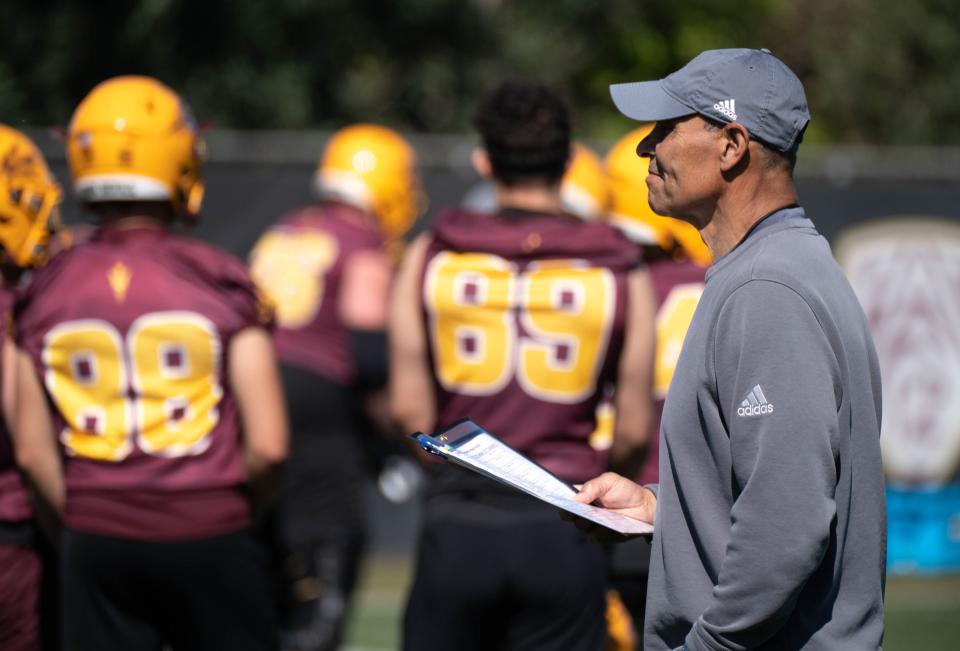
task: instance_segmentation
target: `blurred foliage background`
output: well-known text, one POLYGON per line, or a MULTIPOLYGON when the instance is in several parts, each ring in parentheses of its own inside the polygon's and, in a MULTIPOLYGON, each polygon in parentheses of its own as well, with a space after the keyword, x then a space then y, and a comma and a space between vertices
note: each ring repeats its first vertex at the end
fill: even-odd
POLYGON ((467 130, 477 98, 505 77, 541 78, 565 89, 577 110, 580 136, 609 137, 624 128, 607 98, 608 83, 662 77, 704 49, 720 47, 767 47, 787 62, 805 81, 813 114, 807 142, 940 145, 960 143, 960 3, 950 0, 746 0, 735 3, 701 0, 670 3, 636 0, 273 0, 3 0, 0 19, 0 120, 20 126, 64 124, 78 101, 95 83, 116 74, 143 73, 162 79, 186 97, 200 120, 239 129, 325 129, 360 120, 379 121, 407 131, 456 132, 467 130))

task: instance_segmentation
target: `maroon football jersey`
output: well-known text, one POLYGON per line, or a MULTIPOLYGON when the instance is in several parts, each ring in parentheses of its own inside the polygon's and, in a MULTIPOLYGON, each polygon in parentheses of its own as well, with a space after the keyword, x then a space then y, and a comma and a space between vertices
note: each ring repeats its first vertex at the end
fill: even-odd
POLYGON ((237 530, 250 522, 238 410, 226 379, 230 339, 239 331, 268 319, 241 262, 208 245, 152 229, 106 229, 99 230, 90 241, 63 253, 38 272, 16 306, 16 328, 19 344, 32 356, 54 409, 55 424, 65 455, 67 494, 65 522, 68 527, 90 533, 148 540, 192 539, 237 530))
POLYGON ((639 250, 607 224, 583 222, 573 218, 511 210, 492 215, 449 211, 438 218, 423 269, 422 298, 436 386, 438 428, 467 416, 566 481, 579 482, 597 475, 605 469, 605 453, 592 449, 587 440, 596 427, 595 415, 603 384, 615 378, 624 333, 628 272, 638 264, 639 250))
MULTIPOLYGON (((6 419, 0 413, 0 522, 20 522, 28 519, 33 515, 28 496, 23 484, 15 463, 14 453, 10 438, 6 419)), ((13 291, 5 286, 0 285, 0 344, 8 335, 7 324, 13 302, 13 291)), ((3 360, 0 354, 0 378, 3 372, 2 366, 3 360)))
POLYGON ((374 223, 357 210, 338 203, 326 203, 306 208, 283 218, 260 238, 250 255, 251 275, 275 303, 277 326, 273 335, 278 357, 285 363, 323 376, 345 386, 353 383, 356 371, 349 345, 348 333, 338 315, 342 273, 349 258, 361 250, 381 250, 382 241, 374 223))
POLYGON ((706 268, 687 261, 679 262, 667 257, 649 261, 649 268, 657 302, 656 332, 657 338, 654 379, 654 394, 655 400, 649 453, 638 477, 638 482, 642 484, 658 483, 659 478, 658 467, 661 417, 667 392, 686 333, 703 290, 706 268))

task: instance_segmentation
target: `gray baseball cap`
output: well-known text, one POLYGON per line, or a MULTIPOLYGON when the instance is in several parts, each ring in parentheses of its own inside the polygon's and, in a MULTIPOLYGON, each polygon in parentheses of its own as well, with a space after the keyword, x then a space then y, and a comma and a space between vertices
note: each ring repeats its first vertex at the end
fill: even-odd
POLYGON ((720 49, 704 51, 679 70, 660 80, 614 84, 610 86, 612 99, 620 112, 633 119, 648 122, 678 118, 696 113, 709 119, 725 123, 736 122, 743 125, 751 135, 782 152, 796 151, 810 117, 802 83, 786 65, 765 49, 720 49))

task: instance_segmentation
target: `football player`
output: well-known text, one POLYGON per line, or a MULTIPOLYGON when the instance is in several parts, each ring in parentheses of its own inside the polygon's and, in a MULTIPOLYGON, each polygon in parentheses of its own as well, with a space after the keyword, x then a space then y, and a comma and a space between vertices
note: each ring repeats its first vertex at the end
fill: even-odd
MULTIPOLYGON (((493 179, 498 209, 487 215, 458 210, 440 214, 432 231, 418 238, 408 250, 391 299, 391 408, 405 431, 430 431, 468 416, 567 482, 577 483, 606 466, 608 456, 588 445, 603 384, 616 379, 617 435, 610 451, 614 463, 628 468, 648 433, 650 367, 653 350, 653 296, 646 270, 638 269, 639 250, 607 223, 585 221, 565 213, 559 187, 570 157, 570 119, 566 105, 554 90, 536 83, 505 83, 484 101, 475 120, 484 146, 474 152, 473 162, 480 174, 493 179)), ((403 647, 409 651, 492 649, 555 650, 603 650, 607 636, 604 618, 606 579, 604 551, 560 520, 555 509, 530 497, 447 464, 436 463, 425 493, 416 573, 404 620, 403 647)))
MULTIPOLYGON (((606 219, 610 199, 605 169, 603 163, 594 151, 582 143, 572 142, 570 161, 560 185, 560 196, 563 212, 587 220, 606 219)), ((488 179, 481 179, 468 190, 461 202, 461 207, 470 212, 495 212, 497 208, 496 190, 492 181, 488 179)))
MULTIPOLYGON (((632 476, 642 485, 658 483, 659 438, 660 420, 664 403, 686 332, 704 288, 705 269, 711 262, 710 253, 696 229, 685 222, 657 215, 648 206, 646 178, 649 159, 636 156, 637 144, 652 130, 652 124, 634 130, 620 139, 607 154, 605 161, 612 198, 610 221, 641 246, 649 269, 656 295, 656 347, 653 388, 655 404, 649 439, 650 446, 640 472, 632 476)), ((642 649, 644 612, 651 540, 642 537, 612 547, 612 580, 634 622, 636 649, 642 649)))
POLYGON ((415 169, 415 152, 397 132, 380 126, 359 124, 345 128, 331 136, 313 179, 319 202, 284 216, 260 238, 251 253, 252 277, 277 304, 277 327, 274 334, 291 421, 292 448, 275 520, 284 584, 281 623, 285 649, 300 651, 326 651, 338 648, 360 562, 365 536, 364 484, 368 474, 362 441, 368 428, 362 410, 364 400, 385 407, 382 397, 387 377, 386 326, 387 298, 393 270, 390 255, 425 205, 415 169))
POLYGON ((62 193, 49 171, 41 153, 24 134, 6 125, 0 125, 0 347, 0 389, 2 409, 0 420, 0 648, 11 651, 34 651, 41 648, 39 615, 41 571, 41 560, 36 548, 34 516, 29 497, 15 465, 10 427, 14 422, 16 357, 8 327, 14 296, 13 291, 21 270, 41 263, 45 257, 50 223, 54 218, 62 193))
POLYGON ((61 607, 63 648, 104 651, 150 649, 273 649, 277 646, 266 554, 251 533, 252 497, 262 497, 286 456, 287 438, 284 407, 268 325, 271 318, 240 261, 213 247, 171 233, 176 221, 192 222, 204 197, 201 176, 202 141, 188 107, 171 89, 149 77, 126 76, 110 79, 95 87, 77 107, 68 128, 67 155, 75 194, 101 225, 88 241, 63 252, 37 272, 17 303, 18 381, 18 459, 45 502, 62 517, 61 607))

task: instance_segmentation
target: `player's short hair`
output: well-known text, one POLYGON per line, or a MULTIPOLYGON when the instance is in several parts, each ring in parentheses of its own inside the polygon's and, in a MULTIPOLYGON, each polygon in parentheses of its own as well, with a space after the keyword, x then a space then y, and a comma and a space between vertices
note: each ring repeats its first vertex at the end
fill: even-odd
POLYGON ((512 81, 503 83, 483 100, 475 118, 475 125, 479 132, 491 164, 494 180, 507 186, 534 184, 552 185, 560 182, 565 171, 570 151, 571 127, 570 111, 564 98, 557 90, 537 82, 512 81))

